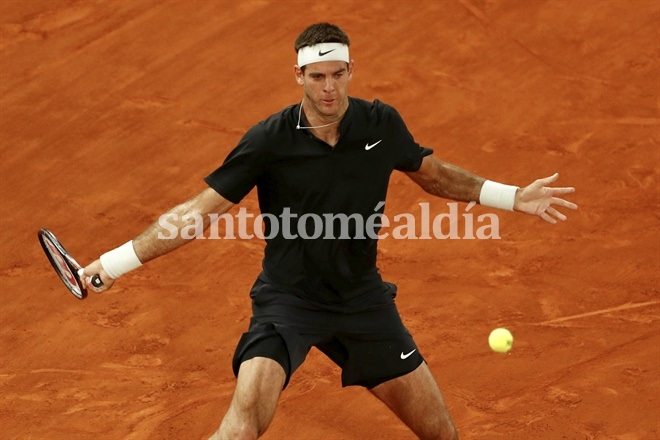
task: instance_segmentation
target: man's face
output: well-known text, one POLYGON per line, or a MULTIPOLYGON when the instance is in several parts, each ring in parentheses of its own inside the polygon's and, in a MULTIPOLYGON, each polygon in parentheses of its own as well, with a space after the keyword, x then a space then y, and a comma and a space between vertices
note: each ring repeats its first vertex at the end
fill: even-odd
POLYGON ((348 85, 352 76, 353 68, 353 62, 347 63, 343 61, 325 61, 306 65, 304 74, 296 65, 295 71, 296 77, 299 84, 303 85, 305 99, 312 105, 314 109, 320 116, 329 117, 336 115, 346 106, 348 93, 348 85))

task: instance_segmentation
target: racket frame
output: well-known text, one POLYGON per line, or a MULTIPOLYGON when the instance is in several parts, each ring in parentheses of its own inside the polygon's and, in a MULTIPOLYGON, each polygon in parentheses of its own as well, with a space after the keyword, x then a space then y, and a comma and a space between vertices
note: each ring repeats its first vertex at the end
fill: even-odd
POLYGON ((77 298, 81 300, 87 298, 87 289, 84 288, 79 273, 82 267, 68 252, 52 232, 43 227, 38 233, 38 238, 43 250, 60 279, 70 292, 77 298))

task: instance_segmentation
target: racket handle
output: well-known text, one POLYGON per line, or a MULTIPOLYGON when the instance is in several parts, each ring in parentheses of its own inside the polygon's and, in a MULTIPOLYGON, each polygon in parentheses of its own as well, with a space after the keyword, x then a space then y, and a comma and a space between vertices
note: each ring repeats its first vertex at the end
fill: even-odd
POLYGON ((97 274, 91 277, 91 283, 93 286, 98 288, 103 286, 104 284, 99 275, 97 274))
MULTIPOLYGON (((97 274, 91 277, 91 283, 93 286, 98 288, 103 286, 104 284, 100 277, 101 276, 97 274)), ((84 273, 84 269, 82 268, 78 270, 78 276, 82 278, 84 273)))

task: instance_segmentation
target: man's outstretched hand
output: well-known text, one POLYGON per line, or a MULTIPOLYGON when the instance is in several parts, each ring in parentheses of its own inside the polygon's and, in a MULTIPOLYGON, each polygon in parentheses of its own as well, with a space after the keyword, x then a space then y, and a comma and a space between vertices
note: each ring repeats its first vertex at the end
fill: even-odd
POLYGON ((559 175, 556 173, 552 176, 539 179, 527 186, 518 190, 514 202, 514 210, 532 215, 535 215, 552 224, 557 223, 557 219, 564 221, 568 218, 556 209, 556 207, 563 207, 576 210, 578 205, 558 197, 565 194, 573 193, 576 190, 572 187, 550 187, 548 186, 557 180, 559 175))

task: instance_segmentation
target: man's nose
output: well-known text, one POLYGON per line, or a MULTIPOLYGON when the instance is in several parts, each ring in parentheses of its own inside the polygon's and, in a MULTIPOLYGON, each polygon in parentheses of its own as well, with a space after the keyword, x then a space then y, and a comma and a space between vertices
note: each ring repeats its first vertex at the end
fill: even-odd
POLYGON ((334 91, 335 86, 335 82, 333 78, 327 78, 324 85, 324 91, 326 92, 330 92, 334 91))

